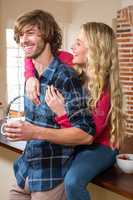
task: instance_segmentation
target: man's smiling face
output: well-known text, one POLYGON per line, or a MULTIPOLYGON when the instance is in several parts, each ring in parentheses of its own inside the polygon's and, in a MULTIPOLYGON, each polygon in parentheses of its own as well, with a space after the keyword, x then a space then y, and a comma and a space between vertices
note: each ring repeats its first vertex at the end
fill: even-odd
POLYGON ((20 34, 20 38, 19 36, 20 41, 20 45, 23 49, 25 53, 25 57, 30 58, 36 59, 36 58, 42 54, 45 49, 46 44, 42 38, 41 35, 41 33, 37 26, 29 25, 25 25, 20 34))

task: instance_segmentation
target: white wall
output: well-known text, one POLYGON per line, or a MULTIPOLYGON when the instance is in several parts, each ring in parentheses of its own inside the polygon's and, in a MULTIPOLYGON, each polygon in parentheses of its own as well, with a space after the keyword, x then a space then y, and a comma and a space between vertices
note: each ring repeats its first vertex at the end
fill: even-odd
POLYGON ((17 16, 25 12, 35 9, 43 9, 49 12, 54 15, 57 20, 63 22, 67 22, 71 21, 71 13, 70 4, 61 2, 57 2, 54 0, 36 0, 38 1, 31 0, 29 1, 25 0, 21 1, 15 0, 1 0, 2 11, 1 15, 2 15, 3 22, 7 22, 3 25, 6 27, 12 25, 17 16))
POLYGON ((112 21, 112 17, 113 19, 116 14, 116 12, 121 6, 121 0, 110 0, 112 1, 102 0, 99 1, 95 0, 88 0, 84 2, 73 3, 72 6, 73 11, 72 14, 72 22, 78 24, 80 24, 89 21, 97 21, 104 22, 111 25, 112 21))
POLYGON ((89 0, 85 1, 76 3, 72 3, 72 22, 69 26, 68 38, 69 42, 67 48, 70 49, 70 44, 74 39, 76 32, 78 32, 80 25, 83 23, 91 21, 97 21, 106 23, 109 25, 113 24, 112 23, 112 19, 116 17, 116 11, 120 9, 121 7, 121 0, 89 0))
POLYGON ((121 0, 121 2, 122 8, 132 5, 133 5, 133 0, 121 0))

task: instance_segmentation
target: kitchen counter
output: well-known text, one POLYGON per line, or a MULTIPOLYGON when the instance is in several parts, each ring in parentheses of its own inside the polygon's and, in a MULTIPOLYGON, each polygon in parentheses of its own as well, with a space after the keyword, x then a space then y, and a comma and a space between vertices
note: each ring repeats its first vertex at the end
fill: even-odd
POLYGON ((6 147, 6 148, 14 151, 18 153, 22 153, 25 147, 26 143, 25 141, 14 142, 10 142, 10 141, 6 139, 6 137, 1 134, 0 135, 0 146, 6 147))

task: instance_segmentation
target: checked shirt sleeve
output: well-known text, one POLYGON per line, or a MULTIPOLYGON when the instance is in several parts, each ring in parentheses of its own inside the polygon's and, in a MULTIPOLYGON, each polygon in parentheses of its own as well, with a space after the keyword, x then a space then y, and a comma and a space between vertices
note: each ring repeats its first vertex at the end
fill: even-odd
POLYGON ((79 128, 88 133, 88 134, 95 135, 95 125, 93 121, 92 117, 87 106, 88 96, 85 91, 81 86, 81 84, 78 78, 76 76, 70 78, 65 81, 64 87, 65 103, 65 107, 67 114, 68 117, 73 127, 79 128))

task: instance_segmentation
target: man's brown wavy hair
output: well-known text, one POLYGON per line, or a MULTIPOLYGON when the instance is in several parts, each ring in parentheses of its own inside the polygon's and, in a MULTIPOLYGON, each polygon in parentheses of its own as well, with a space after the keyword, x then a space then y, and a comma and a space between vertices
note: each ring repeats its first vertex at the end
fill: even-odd
POLYGON ((54 55, 57 55, 58 51, 61 47, 62 43, 62 34, 61 30, 59 26, 52 15, 49 13, 42 10, 34 10, 29 12, 28 12, 18 17, 15 23, 14 28, 14 38, 17 44, 18 43, 19 45, 20 39, 20 35, 22 32, 24 27, 28 25, 33 26, 37 26, 41 33, 41 36, 44 41, 49 43, 51 47, 51 50, 54 55))

